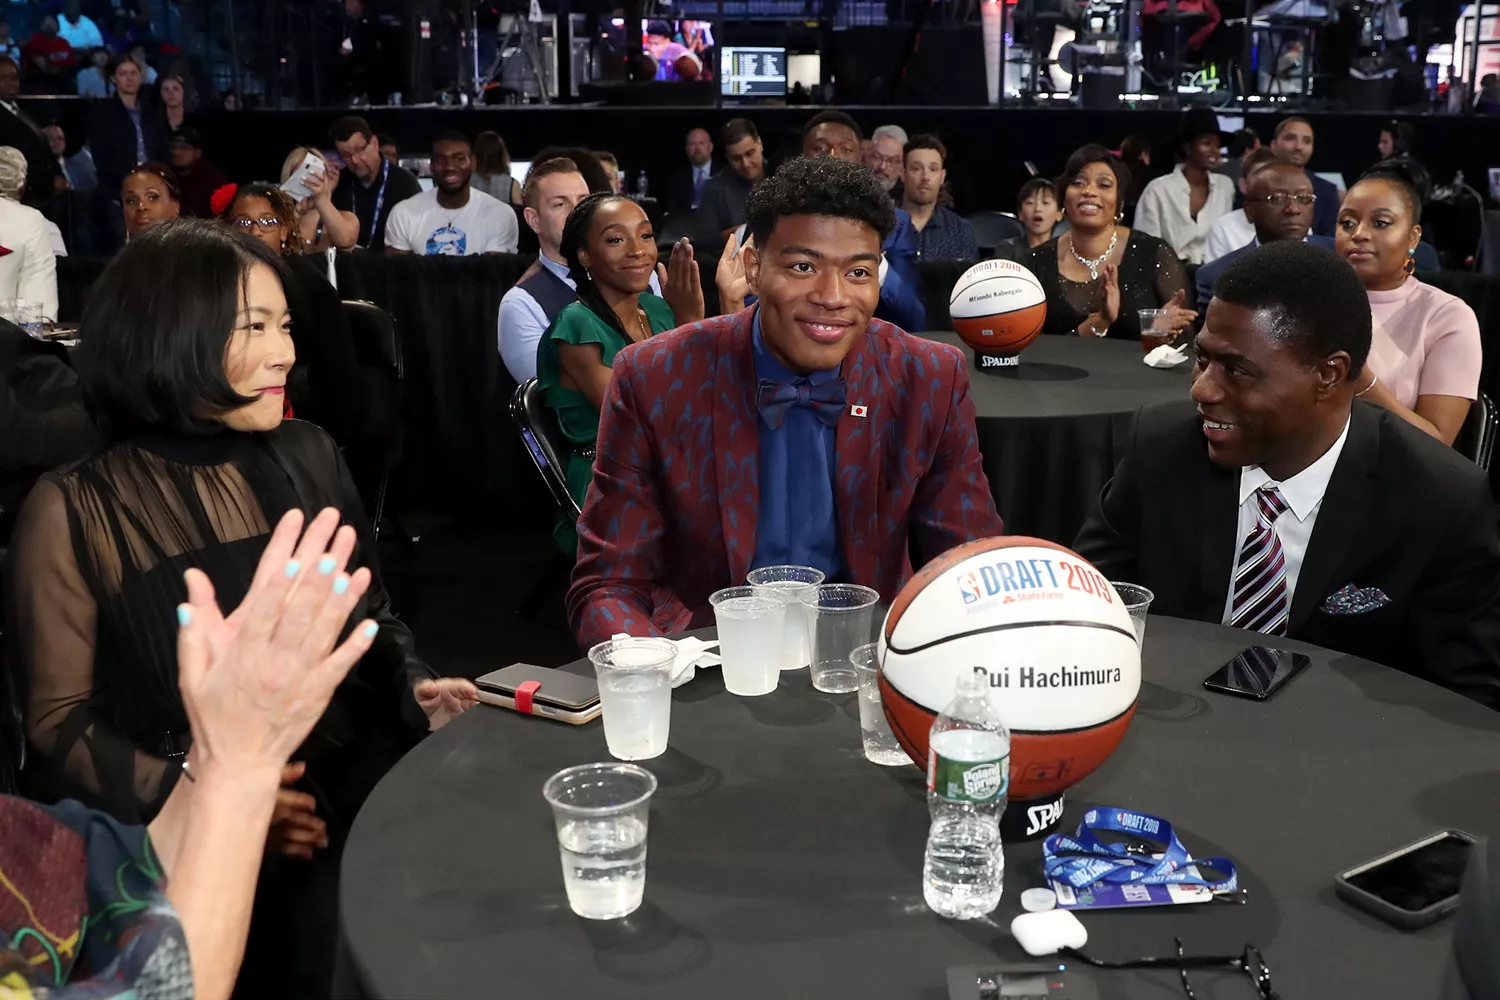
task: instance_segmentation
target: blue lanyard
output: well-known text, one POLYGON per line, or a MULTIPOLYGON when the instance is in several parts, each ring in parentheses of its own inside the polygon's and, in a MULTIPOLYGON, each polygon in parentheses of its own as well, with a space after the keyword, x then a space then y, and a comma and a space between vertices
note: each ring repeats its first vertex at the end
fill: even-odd
POLYGON ((382 182, 378 193, 369 231, 369 241, 373 243, 381 214, 388 181, 390 162, 383 159, 382 168, 382 182))
POLYGON ((1151 815, 1113 807, 1099 807, 1088 811, 1074 835, 1057 834, 1046 838, 1043 847, 1045 872, 1049 880, 1059 880, 1079 890, 1097 883, 1176 884, 1203 886, 1216 893, 1233 891, 1238 887, 1235 865, 1227 858, 1192 858, 1167 821, 1151 815), (1095 830, 1120 832, 1165 848, 1159 853, 1142 854, 1136 846, 1123 843, 1105 844, 1094 835, 1095 830), (1196 865, 1226 874, 1221 881, 1209 881, 1198 874, 1196 865))

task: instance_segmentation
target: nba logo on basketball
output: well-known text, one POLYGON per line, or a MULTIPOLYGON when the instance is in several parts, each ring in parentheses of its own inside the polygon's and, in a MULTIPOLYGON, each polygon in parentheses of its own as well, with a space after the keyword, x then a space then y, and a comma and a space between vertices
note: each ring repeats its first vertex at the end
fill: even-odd
POLYGON ((971 572, 959 577, 960 590, 963 601, 966 605, 977 603, 981 598, 981 593, 979 579, 975 573, 971 572))

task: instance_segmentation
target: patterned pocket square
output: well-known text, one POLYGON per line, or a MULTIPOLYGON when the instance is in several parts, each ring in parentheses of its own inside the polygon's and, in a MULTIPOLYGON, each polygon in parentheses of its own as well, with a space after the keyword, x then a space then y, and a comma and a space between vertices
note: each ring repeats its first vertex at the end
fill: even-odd
POLYGON ((1319 609, 1325 614, 1339 616, 1356 615, 1376 610, 1389 604, 1390 598, 1379 588, 1357 588, 1350 583, 1327 597, 1319 609))

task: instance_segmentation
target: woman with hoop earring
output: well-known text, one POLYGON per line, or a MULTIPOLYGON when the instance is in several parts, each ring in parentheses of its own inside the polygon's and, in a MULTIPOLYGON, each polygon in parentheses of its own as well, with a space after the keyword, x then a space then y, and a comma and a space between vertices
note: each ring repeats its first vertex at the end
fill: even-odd
POLYGON ((1131 173, 1121 160, 1102 145, 1092 144, 1079 148, 1070 158, 1057 187, 1070 231, 1033 249, 1026 262, 1046 291, 1048 310, 1043 333, 1140 340, 1139 309, 1167 309, 1170 329, 1177 334, 1190 328, 1197 315, 1189 305, 1187 270, 1164 241, 1120 225, 1131 173))
POLYGON ((1338 213, 1335 232, 1335 251, 1352 265, 1368 292, 1372 316, 1372 343, 1358 395, 1366 401, 1384 407, 1444 443, 1452 446, 1478 392, 1483 353, 1479 326, 1473 310, 1463 300, 1416 279, 1416 249, 1422 237, 1421 212, 1424 189, 1408 160, 1386 160, 1369 169, 1348 191, 1338 213))

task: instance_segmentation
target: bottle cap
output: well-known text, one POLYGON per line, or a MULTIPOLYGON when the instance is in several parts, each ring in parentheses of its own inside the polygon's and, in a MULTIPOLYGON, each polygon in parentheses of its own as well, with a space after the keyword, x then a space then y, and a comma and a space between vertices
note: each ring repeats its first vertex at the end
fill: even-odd
POLYGON ((1040 912, 1053 909, 1056 904, 1056 895, 1051 889, 1043 888, 1031 888, 1022 892, 1020 899, 1023 909, 1028 912, 1040 912))

